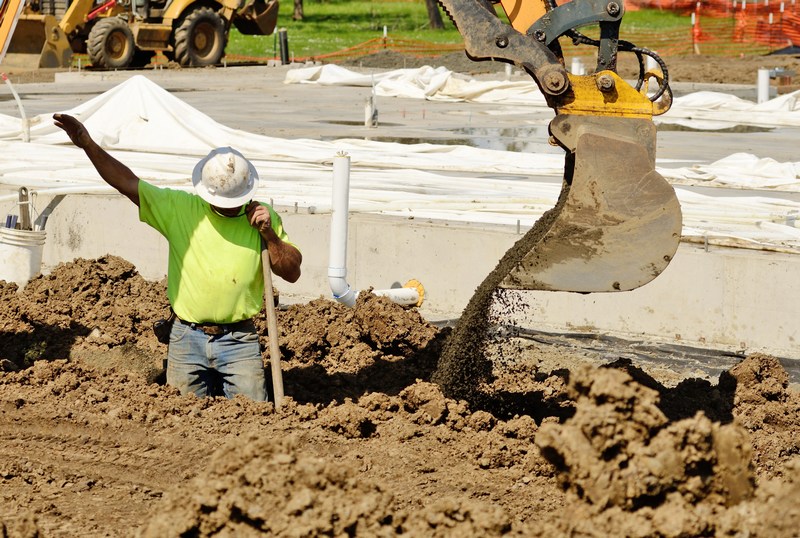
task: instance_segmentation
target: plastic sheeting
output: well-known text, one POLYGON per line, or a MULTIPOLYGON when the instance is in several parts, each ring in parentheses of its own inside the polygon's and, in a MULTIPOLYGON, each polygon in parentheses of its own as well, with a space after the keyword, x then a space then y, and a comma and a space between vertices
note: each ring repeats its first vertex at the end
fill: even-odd
POLYGON ((669 178, 674 183, 678 183, 695 185, 704 184, 708 186, 721 186, 744 189, 759 189, 785 191, 800 191, 800 162, 779 162, 770 158, 759 158, 754 155, 746 153, 736 153, 709 164, 698 164, 688 168, 682 168, 667 170, 662 170, 662 174, 669 178))
MULTIPOLYGON (((94 138, 141 177, 158 184, 191 190, 191 171, 198 158, 216 146, 235 146, 252 160, 263 180, 256 197, 279 205, 307 207, 319 212, 328 211, 331 203, 332 158, 341 150, 351 155, 350 210, 436 219, 529 226, 557 201, 563 164, 562 155, 518 153, 461 146, 411 145, 355 140, 322 141, 278 139, 231 129, 199 112, 144 77, 138 75, 67 112, 85 123, 94 138)), ((82 151, 72 146, 65 134, 53 125, 50 113, 31 118, 30 143, 22 142, 20 119, 0 115, 0 184, 9 187, 25 186, 38 191, 80 193, 113 192, 99 177, 82 151)), ((684 214, 685 236, 754 247, 800 249, 799 229, 793 227, 800 203, 776 198, 753 196, 705 196, 677 187, 684 214)), ((705 168, 660 170, 664 176, 686 180, 691 173, 704 182, 735 182, 747 165, 761 170, 762 181, 776 183, 775 178, 798 174, 795 163, 766 163, 741 153, 705 168)))
MULTIPOLYGON (((286 84, 301 83, 310 84, 352 86, 375 86, 376 95, 446 101, 465 101, 485 103, 522 104, 547 108, 546 101, 533 81, 481 81, 453 72, 442 67, 434 68, 427 66, 415 69, 401 69, 368 75, 356 73, 336 65, 326 65, 300 68, 289 71, 284 79, 286 84)), ((723 93, 703 91, 674 99, 672 107, 665 115, 654 118, 656 122, 678 124, 699 129, 722 129, 737 125, 747 125, 773 127, 780 126, 800 126, 800 90, 759 104, 723 93)))
POLYGON ((547 108, 546 101, 536 85, 530 81, 480 81, 461 74, 452 72, 445 68, 425 66, 420 68, 391 70, 383 73, 365 74, 356 73, 340 66, 328 65, 299 68, 288 71, 284 81, 288 84, 297 83, 310 83, 328 86, 356 86, 369 87, 374 85, 378 96, 415 98, 431 100, 456 102, 467 101, 475 102, 535 105, 547 108))

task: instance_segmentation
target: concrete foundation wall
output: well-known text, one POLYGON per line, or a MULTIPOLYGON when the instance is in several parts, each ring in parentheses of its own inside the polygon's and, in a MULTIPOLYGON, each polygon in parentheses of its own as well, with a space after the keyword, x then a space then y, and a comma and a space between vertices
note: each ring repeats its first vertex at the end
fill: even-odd
MULTIPOLYGON (((513 292, 516 299, 527 306, 514 322, 529 328, 558 332, 587 331, 746 352, 762 351, 789 358, 800 358, 800 287, 794 283, 800 272, 800 255, 725 248, 704 248, 683 243, 668 269, 652 283, 629 293, 580 295, 557 292, 513 292)), ((421 312, 430 319, 458 318, 476 288, 510 246, 520 237, 514 229, 445 222, 354 214, 350 217, 347 280, 355 290, 388 288, 414 278, 423 283, 426 294, 421 312)), ((121 196, 68 195, 55 208, 46 226, 48 235, 43 254, 43 271, 47 272, 60 262, 115 254, 132 262, 146 279, 157 280, 166 276, 167 243, 158 233, 138 221, 137 208, 121 196)), ((313 214, 292 208, 277 208, 291 237, 303 250, 303 275, 297 284, 288 284, 276 277, 275 283, 286 301, 300 301, 331 296, 327 278, 330 214, 313 214)), ((0 203, 1 214, 17 212, 14 202, 0 203)), ((41 210, 49 201, 43 196, 35 202, 41 210)))

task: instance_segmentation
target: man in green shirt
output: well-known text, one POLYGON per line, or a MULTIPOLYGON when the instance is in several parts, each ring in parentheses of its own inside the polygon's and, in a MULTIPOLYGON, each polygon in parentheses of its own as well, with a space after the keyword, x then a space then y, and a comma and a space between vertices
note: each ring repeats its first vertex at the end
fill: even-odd
POLYGON ((269 205, 251 201, 258 184, 258 175, 254 166, 233 148, 215 148, 195 166, 192 176, 195 193, 157 187, 140 179, 126 166, 111 156, 94 142, 81 122, 67 114, 54 114, 55 125, 64 130, 75 145, 83 149, 102 178, 138 206, 140 219, 160 232, 169 242, 168 284, 167 293, 175 318, 170 334, 167 373, 167 383, 178 388, 182 394, 192 393, 201 397, 210 395, 216 378, 221 378, 223 394, 230 398, 239 393, 261 402, 266 399, 266 383, 257 334, 252 319, 263 306, 264 284, 260 253, 262 240, 267 243, 273 272, 291 283, 299 278, 302 255, 296 246, 290 242, 279 216, 269 205))

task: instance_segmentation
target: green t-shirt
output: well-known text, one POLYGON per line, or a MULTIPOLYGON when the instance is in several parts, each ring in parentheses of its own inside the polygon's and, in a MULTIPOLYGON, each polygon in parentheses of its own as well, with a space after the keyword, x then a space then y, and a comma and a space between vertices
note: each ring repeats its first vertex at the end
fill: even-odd
MULTIPOLYGON (((140 202, 139 218, 162 234, 169 242, 168 282, 167 293, 172 309, 181 319, 192 322, 230 323, 253 317, 260 312, 263 304, 264 285, 260 250, 261 240, 259 232, 249 224, 246 214, 236 217, 220 216, 200 197, 188 192, 157 187, 140 179, 138 191, 140 202)), ((281 239, 288 242, 288 237, 283 228, 280 216, 267 204, 263 204, 270 211, 272 228, 281 239)))

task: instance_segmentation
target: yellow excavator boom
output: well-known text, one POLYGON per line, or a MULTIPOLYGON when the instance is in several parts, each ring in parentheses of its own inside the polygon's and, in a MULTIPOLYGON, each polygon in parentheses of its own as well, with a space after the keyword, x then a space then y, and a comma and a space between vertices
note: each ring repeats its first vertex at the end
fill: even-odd
POLYGON ((24 6, 23 0, 0 0, 3 3, 0 3, 0 64, 2 62, 21 14, 24 6))

